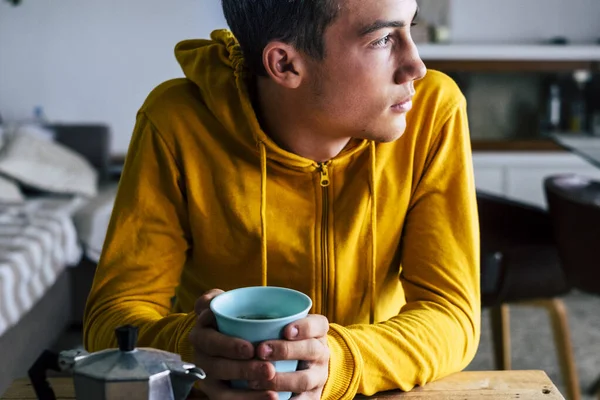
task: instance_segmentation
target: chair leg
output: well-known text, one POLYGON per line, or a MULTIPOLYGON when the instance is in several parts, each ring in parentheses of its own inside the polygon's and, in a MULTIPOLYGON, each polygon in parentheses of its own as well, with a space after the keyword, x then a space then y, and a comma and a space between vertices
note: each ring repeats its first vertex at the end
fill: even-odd
POLYGON ((595 393, 598 397, 598 400, 600 400, 600 377, 598 377, 598 379, 592 385, 589 390, 589 395, 595 395, 595 393))
POLYGON ((511 350, 510 327, 510 321, 509 304, 502 304, 491 309, 492 340, 494 348, 495 364, 495 370, 509 370, 512 368, 511 363, 511 350))
POLYGON ((573 352, 568 319, 567 310, 562 300, 557 298, 542 300, 538 303, 543 306, 549 311, 552 323, 554 338, 563 377, 563 381, 567 388, 567 398, 570 400, 580 400, 581 396, 578 375, 573 352))

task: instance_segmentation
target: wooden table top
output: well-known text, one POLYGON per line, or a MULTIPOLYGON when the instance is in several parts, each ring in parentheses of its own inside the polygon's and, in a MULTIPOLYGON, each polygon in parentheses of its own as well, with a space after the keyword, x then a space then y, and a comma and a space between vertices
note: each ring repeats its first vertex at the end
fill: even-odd
MULTIPOLYGON (((487 371, 483 372, 461 372, 406 393, 396 392, 381 393, 371 399, 403 400, 401 399, 422 400, 434 399, 439 400, 467 400, 474 399, 497 400, 518 399, 565 400, 546 374, 542 371, 487 371)), ((36 399, 34 392, 28 379, 21 379, 14 382, 13 384, 0 400, 32 400, 36 399)), ((58 400, 75 399, 72 378, 51 378, 50 381, 58 400)), ((356 399, 366 399, 366 397, 360 396, 356 399)))

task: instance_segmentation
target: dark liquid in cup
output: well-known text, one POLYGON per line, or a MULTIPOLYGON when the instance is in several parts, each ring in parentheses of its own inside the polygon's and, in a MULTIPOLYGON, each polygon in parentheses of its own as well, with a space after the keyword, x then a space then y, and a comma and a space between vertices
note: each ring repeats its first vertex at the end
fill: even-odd
POLYGON ((278 316, 266 315, 242 315, 244 316, 240 316, 237 318, 248 320, 268 320, 280 318, 278 316))

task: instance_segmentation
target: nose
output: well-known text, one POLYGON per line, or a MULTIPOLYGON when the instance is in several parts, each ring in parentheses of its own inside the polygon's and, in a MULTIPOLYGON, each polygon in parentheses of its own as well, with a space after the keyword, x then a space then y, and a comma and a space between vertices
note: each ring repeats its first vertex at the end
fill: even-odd
POLYGON ((395 75, 395 83, 401 85, 410 82, 422 79, 427 74, 427 69, 424 63, 420 57, 418 51, 416 44, 410 39, 408 39, 406 45, 401 47, 399 50, 398 61, 398 66, 395 75))

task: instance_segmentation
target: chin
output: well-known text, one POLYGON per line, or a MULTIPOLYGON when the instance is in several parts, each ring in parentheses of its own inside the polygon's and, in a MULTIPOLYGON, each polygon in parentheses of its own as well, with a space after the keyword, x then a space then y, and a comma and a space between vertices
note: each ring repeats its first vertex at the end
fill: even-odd
POLYGON ((395 132, 392 134, 385 135, 378 140, 376 140, 377 142, 384 143, 390 143, 395 141, 401 138, 404 134, 405 130, 402 130, 395 132))
POLYGON ((404 135, 407 125, 406 114, 400 116, 396 115, 392 118, 381 118, 377 120, 377 124, 373 124, 360 130, 360 131, 350 135, 352 137, 356 139, 362 139, 371 140, 378 143, 388 143, 396 141, 404 135))
POLYGON ((402 123, 397 123, 390 127, 380 129, 371 133, 366 139, 372 140, 379 143, 388 143, 393 142, 397 140, 403 136, 406 130, 406 121, 402 119, 402 123))
POLYGON ((364 133, 356 138, 370 140, 374 141, 378 143, 390 143, 395 141, 402 137, 405 131, 406 130, 395 130, 394 131, 388 130, 384 132, 370 132, 366 134, 364 133))

